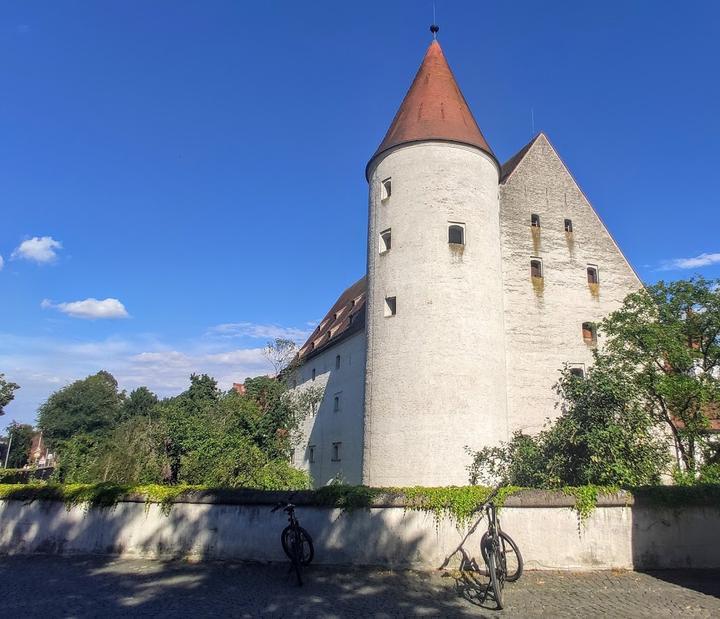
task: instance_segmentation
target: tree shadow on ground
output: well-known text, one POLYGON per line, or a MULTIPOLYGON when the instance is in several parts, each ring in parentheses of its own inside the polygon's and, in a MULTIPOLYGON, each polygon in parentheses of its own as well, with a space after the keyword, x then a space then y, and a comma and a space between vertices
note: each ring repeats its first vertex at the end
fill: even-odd
POLYGON ((0 596, 7 616, 154 616, 267 616, 479 616, 477 607, 465 604, 453 591, 415 573, 355 568, 311 567, 305 571, 305 586, 299 587, 285 564, 211 563, 191 563, 176 561, 122 560, 107 557, 5 557, 0 559, 0 596))

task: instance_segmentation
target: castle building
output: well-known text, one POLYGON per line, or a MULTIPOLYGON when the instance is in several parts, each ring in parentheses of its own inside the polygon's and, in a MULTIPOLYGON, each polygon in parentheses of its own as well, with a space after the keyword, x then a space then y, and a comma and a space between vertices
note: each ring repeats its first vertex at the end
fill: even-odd
POLYGON ((369 190, 367 275, 344 291, 299 352, 300 364, 293 379, 297 390, 315 388, 323 395, 316 412, 306 419, 301 442, 293 457, 294 465, 308 470, 318 486, 334 478, 373 486, 462 485, 468 482, 469 451, 508 440, 515 430, 534 433, 559 412, 554 386, 565 363, 580 376, 591 361, 597 342, 596 324, 642 284, 545 134, 540 133, 504 164, 499 163, 476 122, 437 41, 433 40, 389 130, 365 169, 369 190))

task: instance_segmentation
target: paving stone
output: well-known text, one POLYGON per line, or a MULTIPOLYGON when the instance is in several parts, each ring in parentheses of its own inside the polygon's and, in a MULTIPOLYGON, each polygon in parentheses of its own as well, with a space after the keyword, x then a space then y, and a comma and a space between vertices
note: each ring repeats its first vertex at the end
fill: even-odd
POLYGON ((604 572, 582 573, 550 572, 526 572, 518 583, 508 583, 505 590, 506 611, 496 612, 492 600, 481 601, 487 578, 469 573, 393 571, 378 569, 311 567, 305 572, 305 587, 298 587, 286 564, 275 564, 166 562, 105 557, 74 557, 34 556, 30 557, 0 557, 0 617, 156 617, 406 617, 410 616, 539 617, 720 617, 720 571, 604 572))

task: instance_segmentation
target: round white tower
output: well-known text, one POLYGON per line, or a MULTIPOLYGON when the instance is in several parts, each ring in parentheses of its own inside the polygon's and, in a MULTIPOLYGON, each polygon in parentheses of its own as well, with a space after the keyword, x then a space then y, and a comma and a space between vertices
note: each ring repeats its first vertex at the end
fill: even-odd
POLYGON ((499 166, 467 106, 438 43, 434 40, 387 134, 368 166, 369 198, 367 329, 363 482, 368 485, 460 485, 468 482, 466 446, 475 449, 507 439, 506 372, 498 192, 499 166))

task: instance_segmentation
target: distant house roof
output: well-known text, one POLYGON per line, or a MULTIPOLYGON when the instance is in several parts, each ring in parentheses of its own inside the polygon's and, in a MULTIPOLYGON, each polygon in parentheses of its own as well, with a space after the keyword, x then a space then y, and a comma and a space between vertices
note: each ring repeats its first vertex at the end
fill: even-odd
POLYGON ((363 277, 344 291, 318 325, 298 353, 298 357, 301 361, 305 361, 355 333, 364 329, 365 323, 366 292, 367 286, 366 277, 363 277))
POLYGON ((370 163, 380 154, 398 145, 427 140, 442 140, 468 144, 479 148, 495 158, 493 153, 482 133, 457 83, 438 42, 434 40, 427 50, 421 65, 382 142, 372 157, 370 163))

